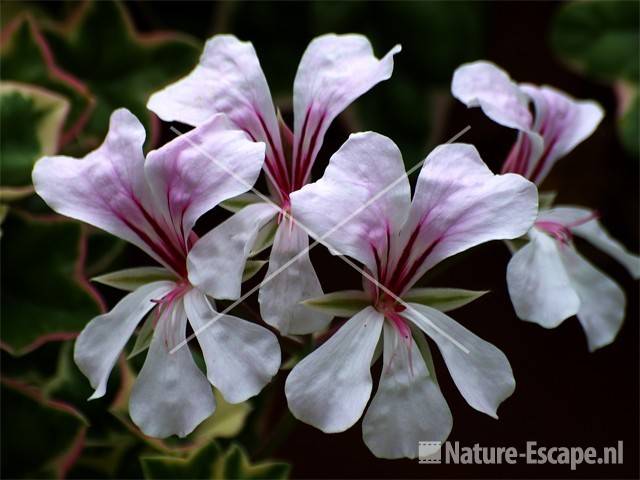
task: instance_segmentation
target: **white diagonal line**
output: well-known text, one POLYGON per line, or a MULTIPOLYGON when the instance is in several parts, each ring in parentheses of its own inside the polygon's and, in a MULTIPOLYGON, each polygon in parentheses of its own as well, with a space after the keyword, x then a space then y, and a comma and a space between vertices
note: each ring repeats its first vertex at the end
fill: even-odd
MULTIPOLYGON (((299 221, 295 219, 295 224, 311 237, 316 240, 272 273, 264 278, 262 282, 252 288, 213 318, 197 329, 188 337, 173 348, 170 352, 172 355, 216 321, 241 303, 252 294, 306 254, 317 245, 321 244, 334 251, 339 251, 324 240, 372 204, 424 164, 426 157, 375 195, 323 235, 318 235, 299 221)), ((363 269, 345 256, 337 256, 357 271, 388 295, 413 313, 422 317, 431 327, 465 353, 469 353, 469 350, 423 315, 401 299, 363 269)), ((243 184, 265 202, 273 206, 281 212, 282 216, 293 222, 293 217, 268 197, 260 192, 230 169, 216 160, 199 145, 186 136, 186 141, 239 182, 243 184)), ((471 127, 467 126, 444 143, 452 143, 468 131, 471 127)), ((169 128, 179 136, 184 134, 173 126, 169 128)))

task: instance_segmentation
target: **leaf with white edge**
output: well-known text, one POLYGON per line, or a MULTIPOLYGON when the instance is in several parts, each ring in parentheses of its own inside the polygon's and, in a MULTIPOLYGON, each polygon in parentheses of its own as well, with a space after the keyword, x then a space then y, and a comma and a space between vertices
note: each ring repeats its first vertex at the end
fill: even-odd
POLYGON ((538 198, 539 210, 546 210, 552 208, 552 207, 557 195, 557 191, 550 191, 548 192, 539 192, 538 198))
POLYGON ((461 289, 445 288, 417 288, 408 291, 403 297, 403 300, 410 303, 417 303, 429 306, 438 310, 445 312, 459 308, 470 303, 489 292, 487 291, 477 291, 461 289))
POLYGON ((192 479, 196 478, 205 479, 209 479, 214 478, 214 468, 216 464, 221 458, 222 452, 220 447, 216 442, 212 442, 195 451, 185 458, 173 456, 162 456, 158 455, 150 456, 141 456, 140 461, 145 479, 192 479))
POLYGON ((69 101, 63 96, 39 87, 12 81, 2 81, 0 85, 0 135, 2 139, 0 146, 0 154, 2 161, 0 167, 0 176, 3 187, 9 187, 13 191, 27 191, 25 187, 31 186, 31 171, 36 160, 42 156, 56 154, 62 131, 70 106, 69 101))
POLYGON ((156 319, 154 310, 147 317, 139 331, 136 337, 136 340, 131 352, 126 359, 130 359, 148 349, 151 342, 153 334, 154 328, 154 324, 156 319))
POLYGON ((243 282, 248 280, 257 274, 268 261, 256 260, 248 260, 245 265, 245 268, 243 272, 242 280, 243 282))
POLYGON ((290 465, 284 462, 266 461, 254 464, 251 463, 244 449, 237 444, 233 444, 220 460, 216 461, 215 478, 228 479, 243 479, 247 480, 260 479, 285 479, 289 477, 290 465))
POLYGON ((350 317, 356 314, 365 308, 371 305, 371 301, 365 292, 357 290, 348 290, 346 291, 333 292, 319 297, 306 300, 301 303, 307 307, 335 316, 342 317, 350 317))
POLYGON ((178 281, 177 277, 167 269, 160 267, 138 267, 118 271, 95 277, 90 280, 115 288, 126 291, 133 291, 142 286, 153 282, 165 280, 172 281, 178 281))
POLYGON ((268 248, 273 244, 278 227, 278 222, 274 219, 269 222, 260 229, 257 236, 254 244, 250 253, 250 256, 254 256, 260 253, 268 248))
POLYGON ((221 207, 231 212, 235 213, 241 210, 245 207, 253 204, 260 203, 264 203, 264 199, 263 199, 254 193, 250 192, 247 192, 232 198, 228 200, 224 201, 220 204, 221 207))

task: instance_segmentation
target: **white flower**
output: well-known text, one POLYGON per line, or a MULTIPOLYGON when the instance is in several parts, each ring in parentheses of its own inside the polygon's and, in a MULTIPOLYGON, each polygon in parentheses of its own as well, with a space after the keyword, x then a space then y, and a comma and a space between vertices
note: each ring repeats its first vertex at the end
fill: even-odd
POLYGON ((362 263, 375 281, 365 280, 366 301, 364 308, 345 323, 332 337, 294 367, 287 380, 285 389, 290 409, 296 417, 326 432, 340 432, 352 426, 362 415, 372 390, 371 367, 375 349, 384 330, 384 367, 378 390, 364 418, 363 429, 364 441, 376 456, 388 458, 416 457, 419 440, 444 440, 450 432, 453 418, 428 366, 431 361, 428 349, 421 351, 416 344, 424 344, 423 331, 437 344, 458 388, 470 405, 482 412, 495 416, 498 405, 514 391, 515 383, 508 360, 500 350, 481 339, 438 310, 412 301, 411 288, 429 269, 444 259, 489 240, 519 237, 529 229, 536 216, 537 194, 534 184, 517 175, 493 175, 472 146, 463 144, 442 145, 428 156, 419 176, 413 201, 400 152, 391 139, 370 132, 352 135, 332 158, 322 178, 292 194, 293 216, 318 235, 334 254, 347 255, 362 263), (369 206, 338 228, 360 206, 370 202, 369 206))
POLYGON ((144 128, 129 111, 122 109, 112 113, 108 135, 102 145, 82 159, 60 156, 41 158, 34 167, 33 180, 36 192, 58 213, 89 223, 138 246, 165 268, 135 269, 108 275, 110 282, 132 291, 109 312, 91 320, 75 342, 74 360, 95 389, 92 399, 105 395, 108 378, 120 354, 140 321, 149 313, 155 328, 147 356, 133 389, 129 405, 132 419, 148 436, 165 437, 174 434, 185 436, 214 411, 215 403, 210 383, 217 387, 228 402, 237 403, 257 394, 279 369, 280 352, 276 337, 265 328, 229 315, 222 316, 197 335, 206 362, 207 378, 197 367, 187 346, 169 352, 184 341, 188 320, 195 331, 218 316, 206 292, 192 286, 188 280, 187 262, 191 249, 200 242, 192 229, 197 219, 220 202, 246 191, 258 176, 264 159, 264 145, 250 141, 246 134, 231 127, 223 115, 213 117, 196 129, 149 153, 145 161, 142 148, 145 138, 144 128), (204 155, 201 150, 225 163, 224 168, 204 155))

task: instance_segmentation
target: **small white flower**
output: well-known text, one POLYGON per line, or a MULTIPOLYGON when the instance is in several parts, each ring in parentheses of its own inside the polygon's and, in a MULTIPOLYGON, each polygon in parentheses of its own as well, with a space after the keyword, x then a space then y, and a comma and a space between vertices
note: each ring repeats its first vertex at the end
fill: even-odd
MULTIPOLYGON (((516 313, 521 319, 537 323, 547 328, 555 327, 575 314, 586 332, 589 347, 592 351, 612 342, 620 329, 625 315, 625 294, 618 285, 578 254, 572 242, 574 234, 587 240, 610 255, 626 267, 634 278, 640 278, 640 259, 626 250, 623 245, 611 238, 598 221, 596 213, 583 208, 560 206, 549 210, 541 208, 535 227, 528 234, 529 243, 515 252, 508 266, 507 277, 509 291, 516 313)), ((518 130, 518 137, 503 165, 502 171, 521 174, 539 186, 556 162, 593 133, 603 117, 603 109, 594 101, 578 101, 550 87, 541 87, 513 82, 505 72, 490 62, 480 61, 463 65, 456 70, 452 83, 452 94, 469 107, 480 106, 485 114, 499 124, 518 130), (529 103, 533 103, 533 114, 529 109, 529 103)))

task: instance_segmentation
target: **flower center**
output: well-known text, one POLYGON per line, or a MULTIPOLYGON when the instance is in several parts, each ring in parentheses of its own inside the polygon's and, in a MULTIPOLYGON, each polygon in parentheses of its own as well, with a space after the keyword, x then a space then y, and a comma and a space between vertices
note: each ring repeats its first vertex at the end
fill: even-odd
POLYGON ((543 231, 552 237, 557 241, 563 245, 567 245, 571 243, 573 236, 571 229, 572 228, 582 225, 594 219, 599 218, 599 213, 594 211, 590 214, 582 218, 568 224, 560 224, 562 223, 547 220, 535 221, 535 227, 543 231))

